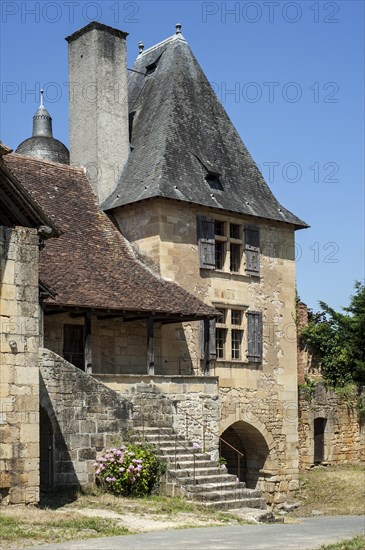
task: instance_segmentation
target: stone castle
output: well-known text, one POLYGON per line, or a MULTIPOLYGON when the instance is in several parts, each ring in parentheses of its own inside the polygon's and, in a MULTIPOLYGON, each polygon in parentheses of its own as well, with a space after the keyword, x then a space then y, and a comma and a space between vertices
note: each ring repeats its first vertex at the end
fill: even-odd
POLYGON ((42 101, 33 121, 33 134, 14 152, 0 144, 1 208, 1 331, 0 492, 5 502, 38 502, 40 490, 92 483, 94 458, 113 438, 142 423, 151 427, 172 428, 175 433, 195 441, 216 457, 219 448, 229 470, 250 488, 260 490, 271 508, 285 501, 298 487, 301 445, 299 440, 294 240, 295 231, 308 226, 277 202, 212 89, 177 25, 175 35, 146 50, 143 45, 132 69, 126 67, 126 32, 93 22, 69 36, 69 81, 76 84, 70 97, 70 151, 52 135, 51 118, 42 101), (93 102, 84 92, 93 84, 93 102))

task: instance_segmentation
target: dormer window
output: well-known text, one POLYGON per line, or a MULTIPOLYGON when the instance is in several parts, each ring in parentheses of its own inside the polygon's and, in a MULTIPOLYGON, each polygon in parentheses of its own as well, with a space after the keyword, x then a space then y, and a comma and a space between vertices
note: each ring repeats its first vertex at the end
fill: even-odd
POLYGON ((155 61, 150 64, 146 66, 146 71, 145 76, 147 76, 153 73, 156 69, 159 61, 162 55, 162 53, 155 61))
POLYGON ((221 180, 221 176, 219 173, 209 172, 208 173, 205 178, 211 188, 217 190, 223 190, 223 186, 221 180))

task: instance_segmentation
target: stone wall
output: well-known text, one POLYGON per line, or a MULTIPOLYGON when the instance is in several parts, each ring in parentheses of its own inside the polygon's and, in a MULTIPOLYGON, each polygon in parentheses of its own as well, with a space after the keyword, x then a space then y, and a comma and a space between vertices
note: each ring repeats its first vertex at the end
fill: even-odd
POLYGON ((333 390, 327 390, 323 384, 317 384, 312 395, 300 388, 299 397, 299 452, 301 469, 308 468, 314 464, 314 420, 318 418, 326 419, 324 434, 324 463, 333 465, 340 464, 356 464, 365 462, 365 430, 364 419, 360 420, 357 408, 357 397, 349 398, 340 397, 333 390))
POLYGON ((42 349, 40 356, 41 365, 40 370, 41 377, 40 386, 40 405, 46 412, 52 425, 53 437, 52 462, 53 476, 53 486, 70 486, 85 485, 94 481, 94 470, 93 465, 97 453, 111 444, 113 440, 122 438, 124 432, 131 428, 132 408, 131 403, 122 398, 118 394, 79 369, 70 364, 50 350, 42 349))
POLYGON ((158 377, 118 375, 99 375, 95 378, 78 369, 50 350, 41 349, 41 372, 40 405, 47 413, 53 430, 53 480, 55 486, 70 486, 85 485, 94 481, 94 470, 93 465, 97 453, 109 446, 117 439, 122 439, 126 432, 137 426, 172 426, 177 432, 213 452, 217 450, 217 438, 207 428, 217 433, 219 429, 219 402, 216 378, 202 378, 198 380, 188 377, 158 377), (205 422, 203 427, 191 418, 186 419, 185 411, 196 419, 205 422))
MULTIPOLYGON (((92 341, 93 372, 114 374, 129 373, 142 374, 146 373, 147 337, 146 322, 123 322, 122 317, 108 320, 97 319, 97 315, 92 315, 92 341)), ((44 327, 44 346, 61 356, 63 355, 64 335, 64 324, 71 324, 84 325, 83 317, 72 317, 68 314, 59 314, 57 315, 45 316, 44 327)), ((156 324, 154 337, 155 349, 155 366, 156 372, 161 373, 167 368, 161 357, 161 328, 156 324)))
POLYGON ((0 498, 5 503, 37 503, 39 496, 39 379, 38 356, 39 338, 38 271, 38 235, 36 230, 27 228, 7 228, 0 226, 0 264, 1 268, 0 299, 1 346, 0 371, 0 498))
MULTIPOLYGON (((297 339, 295 317, 295 245, 293 228, 288 225, 257 219, 180 202, 155 199, 116 210, 116 218, 122 232, 142 254, 146 255, 162 276, 173 280, 205 302, 222 309, 240 309, 243 313, 242 329, 243 333, 241 358, 237 360, 217 360, 212 375, 219 377, 219 392, 222 405, 220 434, 234 423, 239 423, 241 441, 247 445, 247 435, 251 437, 250 453, 253 462, 256 453, 254 433, 262 444, 262 450, 268 449, 261 473, 257 471, 261 487, 271 492, 273 502, 285 501, 286 494, 297 487, 299 471, 297 417, 297 339), (245 256, 243 252, 239 272, 230 272, 228 254, 222 270, 200 269, 197 235, 197 216, 207 216, 223 222, 240 225, 254 223, 260 227, 260 277, 250 277, 245 270, 245 256), (244 313, 249 309, 261 311, 263 318, 263 363, 252 363, 247 358, 247 325, 244 313)), ((182 353, 188 353, 196 374, 201 373, 200 332, 198 323, 191 323, 181 328, 181 336, 173 326, 162 327, 162 354, 174 361, 182 353)))
POLYGON ((189 440, 197 443, 208 452, 217 455, 220 418, 220 402, 218 390, 218 381, 216 377, 178 376, 129 376, 97 375, 96 378, 118 393, 133 404, 133 416, 135 424, 141 425, 144 421, 145 425, 173 427, 176 432, 189 440))

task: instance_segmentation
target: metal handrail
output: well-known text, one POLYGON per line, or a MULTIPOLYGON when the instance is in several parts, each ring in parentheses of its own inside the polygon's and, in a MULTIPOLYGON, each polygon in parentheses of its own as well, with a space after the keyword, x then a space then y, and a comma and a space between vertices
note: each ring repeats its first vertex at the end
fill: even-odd
MULTIPOLYGON (((220 435, 216 433, 194 417, 185 411, 185 418, 189 417, 199 424, 203 427, 203 446, 205 449, 205 443, 204 430, 205 430, 211 433, 216 437, 218 437, 219 441, 219 454, 221 457, 221 444, 222 442, 232 449, 236 453, 237 457, 237 476, 240 481, 240 456, 244 458, 244 454, 237 449, 229 443, 223 439, 220 435)), ((188 431, 187 428, 187 420, 186 423, 186 432, 188 431)))

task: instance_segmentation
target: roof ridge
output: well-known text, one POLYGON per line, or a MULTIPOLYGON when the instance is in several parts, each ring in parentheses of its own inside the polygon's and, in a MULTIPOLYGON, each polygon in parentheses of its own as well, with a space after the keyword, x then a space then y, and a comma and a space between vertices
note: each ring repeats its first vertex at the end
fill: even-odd
POLYGON ((166 44, 168 44, 174 41, 180 40, 183 42, 187 43, 187 41, 181 33, 177 34, 175 34, 148 48, 143 50, 143 52, 137 56, 137 59, 142 59, 144 55, 151 53, 154 50, 166 44))
POLYGON ((64 163, 60 163, 55 161, 51 161, 47 159, 42 159, 22 154, 23 153, 12 152, 9 156, 16 156, 26 160, 33 163, 40 164, 48 164, 52 166, 56 166, 59 169, 63 169, 68 171, 72 170, 86 174, 86 169, 81 166, 72 166, 64 163))

